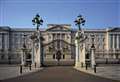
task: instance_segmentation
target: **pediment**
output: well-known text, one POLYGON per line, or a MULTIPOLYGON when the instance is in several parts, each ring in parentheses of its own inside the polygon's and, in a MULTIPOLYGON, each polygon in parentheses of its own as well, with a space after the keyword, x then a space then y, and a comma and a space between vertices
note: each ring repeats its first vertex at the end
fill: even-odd
POLYGON ((49 31, 67 31, 71 30, 70 27, 63 25, 54 25, 52 26, 48 26, 48 29, 45 30, 49 31))

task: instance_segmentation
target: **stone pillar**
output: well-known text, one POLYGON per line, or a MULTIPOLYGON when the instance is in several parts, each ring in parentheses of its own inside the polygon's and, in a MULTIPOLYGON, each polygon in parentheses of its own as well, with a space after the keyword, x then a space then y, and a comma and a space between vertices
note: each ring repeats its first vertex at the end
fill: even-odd
POLYGON ((24 56, 24 52, 22 50, 21 55, 21 65, 25 65, 24 56))
MULTIPOLYGON (((41 66, 40 57, 40 48, 36 49, 35 50, 35 59, 36 67, 40 67, 41 66)), ((39 43, 38 46, 40 47, 39 43)))
MULTIPOLYGON (((80 66, 79 65, 79 40, 77 38, 75 41, 76 51, 75 64, 76 67, 80 66)), ((76 34, 76 37, 78 37, 78 31, 76 34)))
POLYGON ((24 66, 25 64, 26 66, 26 55, 24 50, 23 55, 24 66))
POLYGON ((112 42, 113 46, 113 51, 115 47, 115 37, 114 39, 115 36, 113 34, 113 44, 112 42))
POLYGON ((95 48, 91 48, 91 67, 94 68, 95 63, 96 65, 95 60, 95 48))
POLYGON ((80 49, 80 59, 79 57, 80 61, 81 67, 84 66, 85 66, 85 52, 86 54, 85 47, 85 43, 82 43, 82 47, 80 49))
MULTIPOLYGON (((85 43, 84 42, 80 42, 80 39, 79 38, 75 40, 76 50, 76 55, 75 66, 78 67, 80 66, 81 67, 85 66, 85 52, 86 54, 85 49, 85 43)), ((76 35, 76 37, 80 37, 79 36, 81 33, 82 32, 77 32, 76 35)), ((82 39, 82 38, 81 37, 81 39, 82 39)))
POLYGON ((61 43, 62 38, 62 34, 60 32, 60 50, 62 50, 62 41, 61 43))
POLYGON ((107 40, 108 38, 107 47, 108 45, 107 50, 111 49, 111 43, 112 45, 111 41, 111 37, 112 39, 111 35, 108 35, 108 36, 107 40))
POLYGON ((78 66, 79 58, 79 45, 77 40, 75 40, 76 52, 75 62, 75 66, 78 66))
POLYGON ((37 40, 38 38, 38 42, 36 42, 35 48, 36 46, 35 51, 35 59, 36 67, 39 67, 37 68, 41 67, 41 44, 40 35, 40 31, 37 31, 38 36, 37 40))

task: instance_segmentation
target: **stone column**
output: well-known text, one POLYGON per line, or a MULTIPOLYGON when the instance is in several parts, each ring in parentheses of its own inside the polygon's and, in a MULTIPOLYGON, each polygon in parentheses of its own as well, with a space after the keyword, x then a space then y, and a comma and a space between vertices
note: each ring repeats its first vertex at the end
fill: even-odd
POLYGON ((76 67, 77 65, 77 64, 79 61, 79 45, 77 40, 75 40, 76 50, 76 55, 75 59, 76 57, 75 62, 76 67))
POLYGON ((85 52, 86 54, 85 47, 85 43, 82 43, 82 48, 80 48, 80 59, 79 57, 80 61, 81 67, 84 66, 85 66, 85 52))
MULTIPOLYGON (((36 54, 35 60, 36 58, 36 62, 34 63, 36 63, 36 67, 40 68, 39 67, 41 66, 40 57, 40 49, 39 47, 36 51, 36 52, 35 56, 36 54)), ((40 48, 40 45, 39 46, 40 48)))
POLYGON ((94 68, 95 63, 96 65, 95 60, 95 48, 91 48, 91 67, 94 68))
POLYGON ((60 32, 60 50, 62 50, 62 41, 61 43, 62 38, 62 34, 60 32))
POLYGON ((37 68, 41 67, 41 59, 40 61, 41 57, 41 46, 40 42, 41 44, 40 35, 40 31, 37 31, 38 37, 37 36, 38 42, 36 42, 37 49, 36 47, 35 50, 35 59, 36 67, 39 67, 37 68))
POLYGON ((113 34, 113 44, 112 42, 113 46, 113 50, 115 47, 115 37, 114 39, 115 36, 113 34))
POLYGON ((24 52, 22 50, 21 55, 21 65, 25 65, 24 56, 24 52))
POLYGON ((107 37, 108 41, 107 47, 108 45, 107 49, 108 48, 107 50, 111 49, 111 35, 108 35, 108 39, 107 37))
MULTIPOLYGON (((83 42, 79 42, 80 40, 80 38, 79 38, 75 40, 76 50, 76 57, 75 66, 80 67, 78 66, 82 67, 85 66, 85 52, 86 54, 85 49, 85 43, 83 42)), ((80 37, 78 36, 82 34, 78 34, 82 32, 77 32, 76 35, 76 37, 80 37)), ((82 37, 81 39, 83 39, 82 37)))
MULTIPOLYGON (((76 51, 75 64, 76 67, 80 66, 79 65, 79 43, 77 42, 80 42, 76 39, 75 41, 76 51)), ((76 34, 76 38, 78 35, 78 31, 76 34)))
POLYGON ((117 49, 119 49, 119 35, 117 35, 117 49))
POLYGON ((32 43, 32 57, 31 55, 32 59, 32 63, 33 65, 35 63, 34 58, 34 54, 35 56, 34 52, 35 54, 34 43, 33 41, 32 43))
POLYGON ((7 33, 4 33, 4 48, 5 52, 4 50, 5 56, 5 57, 8 61, 8 37, 7 33))
POLYGON ((26 54, 24 50, 23 55, 24 66, 26 63, 26 54))

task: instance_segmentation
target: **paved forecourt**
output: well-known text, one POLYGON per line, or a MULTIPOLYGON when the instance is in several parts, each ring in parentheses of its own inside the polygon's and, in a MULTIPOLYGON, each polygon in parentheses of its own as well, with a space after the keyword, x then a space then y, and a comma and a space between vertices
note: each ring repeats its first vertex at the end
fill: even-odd
POLYGON ((25 75, 15 78, 8 79, 1 81, 4 82, 119 82, 114 80, 98 77, 98 76, 91 75, 83 72, 81 72, 77 70, 72 67, 68 66, 54 66, 52 67, 47 67, 42 70, 41 70, 37 72, 32 73, 27 75, 25 75))

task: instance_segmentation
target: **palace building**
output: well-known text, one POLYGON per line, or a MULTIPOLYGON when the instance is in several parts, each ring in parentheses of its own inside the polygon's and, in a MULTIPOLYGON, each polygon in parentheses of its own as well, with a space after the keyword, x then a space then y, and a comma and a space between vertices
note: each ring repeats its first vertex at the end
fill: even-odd
MULTIPOLYGON (((75 59, 76 50, 75 49, 75 35, 77 31, 77 29, 73 29, 70 24, 48 24, 47 27, 47 29, 44 29, 40 28, 41 36, 43 37, 42 44, 42 49, 44 61, 56 61, 56 54, 58 50, 61 54, 61 61, 74 61, 75 59)), ((33 46, 35 46, 30 38, 30 36, 37 30, 34 28, 14 28, 6 26, 0 26, 0 63, 7 63, 10 61, 13 63, 20 63, 21 59, 21 55, 23 54, 23 50, 22 49, 24 45, 25 44, 31 55, 30 59, 33 63, 34 61, 34 55, 35 49, 34 51, 33 46)), ((87 37, 87 40, 85 41, 86 45, 86 56, 89 55, 91 47, 91 36, 93 33, 95 37, 94 41, 95 47, 95 56, 96 60, 100 60, 99 59, 104 61, 104 59, 114 59, 116 60, 120 58, 120 27, 112 27, 114 28, 98 29, 84 29, 84 32, 87 37)))

